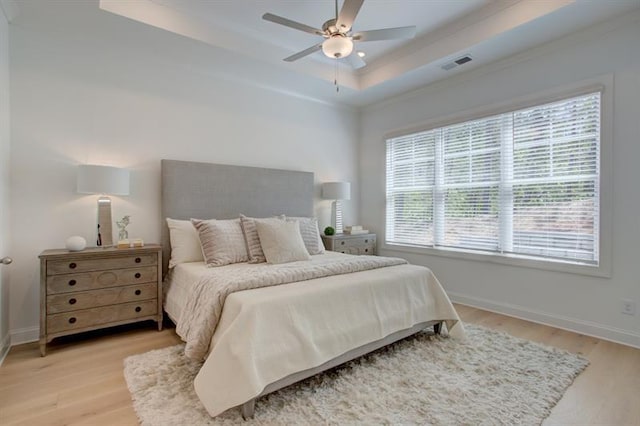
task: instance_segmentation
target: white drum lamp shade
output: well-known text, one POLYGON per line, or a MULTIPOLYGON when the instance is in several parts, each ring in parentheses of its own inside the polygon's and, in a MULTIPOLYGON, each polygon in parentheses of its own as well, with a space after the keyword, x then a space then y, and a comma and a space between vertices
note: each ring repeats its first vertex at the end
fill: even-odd
POLYGON ((324 199, 339 200, 350 200, 350 182, 328 182, 322 184, 322 196, 324 199))
POLYGON ((113 245, 113 241, 111 211, 111 200, 107 195, 129 195, 129 186, 130 182, 129 170, 110 166, 90 165, 79 165, 77 173, 77 192, 85 194, 100 194, 101 196, 98 200, 98 221, 96 245, 107 247, 113 245))
POLYGON ((129 195, 129 170, 110 166, 90 165, 81 165, 78 167, 77 180, 77 192, 87 194, 116 195, 129 195))
POLYGON ((351 194, 349 182, 328 182, 322 184, 322 197, 325 199, 329 199, 334 200, 332 204, 332 225, 338 234, 343 232, 342 209, 341 200, 349 200, 351 194))

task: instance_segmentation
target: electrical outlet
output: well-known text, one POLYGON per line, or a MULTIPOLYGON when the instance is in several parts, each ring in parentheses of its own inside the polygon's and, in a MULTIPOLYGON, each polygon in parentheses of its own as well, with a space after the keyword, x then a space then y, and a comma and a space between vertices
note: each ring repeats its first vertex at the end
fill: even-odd
POLYGON ((631 315, 635 315, 636 313, 636 305, 635 301, 627 299, 623 299, 622 302, 622 308, 621 312, 624 314, 631 315))

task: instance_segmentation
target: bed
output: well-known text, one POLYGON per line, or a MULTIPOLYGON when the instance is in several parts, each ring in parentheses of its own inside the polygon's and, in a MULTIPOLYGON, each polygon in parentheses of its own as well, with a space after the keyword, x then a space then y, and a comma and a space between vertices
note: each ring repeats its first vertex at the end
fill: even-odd
MULTIPOLYGON (((162 235, 165 282, 165 312, 179 326, 193 316, 208 318, 206 299, 193 293, 208 288, 225 277, 263 277, 267 281, 276 276, 306 277, 300 281, 284 281, 277 285, 229 293, 209 334, 197 333, 204 362, 194 382, 196 393, 211 416, 215 416, 238 405, 244 418, 254 417, 255 399, 430 327, 439 332, 442 324, 452 337, 464 336, 463 325, 443 289, 429 269, 407 264, 400 259, 345 255, 331 252, 311 256, 311 260, 279 265, 237 263, 209 269, 203 262, 187 262, 168 269, 170 251, 169 230, 165 224, 162 235), (322 271, 315 275, 299 275, 300 271, 322 271), (332 276, 332 267, 341 272, 332 276)), ((182 219, 197 218, 234 219, 240 214, 256 217, 283 215, 298 217, 313 217, 314 179, 313 173, 169 160, 162 160, 162 213, 164 218, 182 219)), ((191 341, 184 332, 188 349, 191 341)))

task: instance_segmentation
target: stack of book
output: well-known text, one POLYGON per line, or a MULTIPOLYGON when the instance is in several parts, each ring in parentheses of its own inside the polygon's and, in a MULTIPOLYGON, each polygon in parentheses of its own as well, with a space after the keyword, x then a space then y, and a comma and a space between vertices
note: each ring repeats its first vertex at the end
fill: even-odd
POLYGON ((134 239, 131 239, 119 240, 117 246, 117 248, 128 248, 143 247, 144 243, 142 239, 138 238, 134 239))
POLYGON ((346 234, 354 235, 363 234, 368 234, 369 230, 365 229, 360 225, 354 225, 350 226, 346 226, 343 231, 346 234))

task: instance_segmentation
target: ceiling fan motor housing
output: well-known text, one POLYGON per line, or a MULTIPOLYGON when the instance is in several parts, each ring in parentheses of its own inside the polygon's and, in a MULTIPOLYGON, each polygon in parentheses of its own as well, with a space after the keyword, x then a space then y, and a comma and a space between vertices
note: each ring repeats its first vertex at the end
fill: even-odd
POLYGON ((337 27, 336 24, 336 20, 335 18, 327 20, 322 26, 322 29, 325 33, 325 37, 329 37, 334 34, 340 33, 340 31, 337 27))

